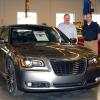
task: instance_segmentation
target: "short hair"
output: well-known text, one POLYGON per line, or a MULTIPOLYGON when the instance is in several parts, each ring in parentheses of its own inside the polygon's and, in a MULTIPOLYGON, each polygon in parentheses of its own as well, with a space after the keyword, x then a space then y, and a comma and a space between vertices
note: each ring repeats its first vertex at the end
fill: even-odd
POLYGON ((87 14, 92 15, 92 13, 90 12, 85 15, 89 15, 87 14))
POLYGON ((69 14, 65 14, 64 16, 71 16, 69 14))

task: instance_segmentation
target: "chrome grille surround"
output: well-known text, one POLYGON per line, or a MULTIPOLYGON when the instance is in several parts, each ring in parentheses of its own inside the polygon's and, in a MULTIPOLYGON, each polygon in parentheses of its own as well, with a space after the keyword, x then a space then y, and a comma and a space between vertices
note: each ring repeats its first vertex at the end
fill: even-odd
POLYGON ((53 69, 56 75, 61 76, 68 75, 72 74, 73 75, 81 74, 85 72, 87 65, 87 60, 84 58, 77 60, 70 60, 72 61, 65 60, 51 59, 50 61, 53 69))

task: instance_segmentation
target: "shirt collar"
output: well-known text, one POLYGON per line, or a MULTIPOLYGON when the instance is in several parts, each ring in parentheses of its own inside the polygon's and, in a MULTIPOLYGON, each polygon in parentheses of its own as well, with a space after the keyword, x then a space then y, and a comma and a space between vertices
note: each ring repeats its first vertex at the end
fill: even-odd
POLYGON ((93 22, 91 21, 86 24, 89 25, 93 22))

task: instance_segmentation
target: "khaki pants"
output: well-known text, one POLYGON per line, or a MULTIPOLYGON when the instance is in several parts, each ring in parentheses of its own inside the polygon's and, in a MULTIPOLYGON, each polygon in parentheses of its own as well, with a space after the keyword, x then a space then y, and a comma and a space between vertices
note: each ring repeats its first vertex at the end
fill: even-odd
POLYGON ((84 46, 87 46, 85 47, 92 49, 97 55, 98 53, 98 47, 97 40, 94 40, 90 41, 84 41, 84 46))

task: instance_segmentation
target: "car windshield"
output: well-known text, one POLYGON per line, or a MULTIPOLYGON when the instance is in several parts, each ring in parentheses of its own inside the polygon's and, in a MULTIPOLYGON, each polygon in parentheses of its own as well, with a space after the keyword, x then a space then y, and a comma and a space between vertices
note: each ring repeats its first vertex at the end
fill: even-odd
POLYGON ((38 43, 49 42, 67 42, 68 44, 69 40, 62 32, 60 32, 57 28, 45 27, 40 27, 36 26, 38 27, 13 27, 11 30, 11 39, 10 39, 12 44, 19 43, 37 43, 40 42, 38 43))

